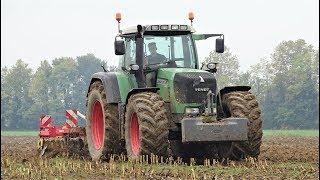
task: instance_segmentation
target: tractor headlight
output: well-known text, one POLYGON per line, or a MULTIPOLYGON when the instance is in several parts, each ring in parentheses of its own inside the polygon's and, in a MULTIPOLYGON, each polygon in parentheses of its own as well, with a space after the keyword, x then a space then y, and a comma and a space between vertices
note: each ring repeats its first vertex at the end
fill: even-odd
POLYGON ((199 113, 199 108, 186 108, 185 111, 186 114, 191 115, 198 115, 199 113))
POLYGON ((208 69, 211 70, 215 68, 216 66, 216 64, 212 63, 208 63, 207 66, 208 69))

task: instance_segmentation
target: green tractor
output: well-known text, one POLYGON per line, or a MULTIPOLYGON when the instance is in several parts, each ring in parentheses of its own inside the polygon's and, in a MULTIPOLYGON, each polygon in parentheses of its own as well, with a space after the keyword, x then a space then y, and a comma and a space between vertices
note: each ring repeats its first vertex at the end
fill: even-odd
MULTIPOLYGON (((224 34, 195 34, 194 28, 188 25, 164 24, 160 25, 142 25, 120 30, 114 41, 115 54, 120 56, 119 70, 114 72, 100 72, 93 74, 87 96, 87 123, 86 132, 88 147, 91 158, 95 161, 108 154, 125 154, 130 158, 137 158, 142 155, 149 155, 203 158, 228 158, 237 160, 247 157, 259 157, 262 134, 262 126, 261 113, 255 96, 249 92, 250 86, 232 86, 217 90, 217 85, 215 75, 217 63, 211 63, 200 66, 197 55, 195 41, 206 39, 210 37, 216 37, 216 52, 224 53, 224 34)), ((117 15, 118 24, 121 20, 117 15)))

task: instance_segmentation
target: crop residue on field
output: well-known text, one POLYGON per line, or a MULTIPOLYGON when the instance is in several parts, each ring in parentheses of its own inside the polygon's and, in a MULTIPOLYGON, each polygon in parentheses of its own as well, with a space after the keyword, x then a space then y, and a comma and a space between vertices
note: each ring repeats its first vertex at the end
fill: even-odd
POLYGON ((243 178, 248 179, 257 178, 261 179, 266 178, 274 178, 317 179, 319 176, 318 166, 319 158, 318 137, 307 138, 297 137, 274 137, 264 139, 261 149, 261 154, 259 160, 248 159, 240 162, 230 162, 226 165, 222 165, 214 161, 206 161, 203 165, 185 164, 180 161, 170 161, 166 163, 156 163, 148 164, 144 162, 131 162, 120 160, 112 160, 108 162, 94 163, 87 159, 73 157, 71 158, 61 157, 38 159, 36 151, 36 137, 1 137, 1 176, 5 179, 9 179, 13 178, 18 179, 38 179, 58 177, 62 178, 81 179, 104 179, 107 177, 122 178, 126 179, 130 178, 141 179, 178 179, 176 178, 186 179, 243 178))

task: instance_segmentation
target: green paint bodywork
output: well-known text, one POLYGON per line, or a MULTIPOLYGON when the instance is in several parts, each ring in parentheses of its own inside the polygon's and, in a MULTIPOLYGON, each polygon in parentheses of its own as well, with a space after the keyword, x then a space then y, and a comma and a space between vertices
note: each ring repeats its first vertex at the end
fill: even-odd
POLYGON ((197 69, 179 68, 162 68, 158 70, 158 74, 157 78, 160 79, 166 80, 167 84, 163 84, 159 83, 159 79, 156 86, 160 88, 159 93, 159 94, 163 99, 164 101, 170 103, 171 112, 174 113, 185 113, 185 108, 188 107, 198 107, 202 104, 194 103, 189 103, 187 104, 178 102, 174 95, 175 94, 173 86, 174 82, 173 84, 174 77, 176 73, 189 72, 207 72, 202 70, 197 69))
MULTIPOLYGON (((157 83, 156 87, 160 88, 159 89, 158 93, 163 99, 166 103, 170 103, 171 112, 181 114, 185 113, 185 108, 188 107, 198 107, 202 104, 195 103, 191 103, 187 104, 183 103, 179 103, 176 99, 174 95, 175 94, 173 86, 173 83, 174 77, 176 73, 189 72, 207 72, 202 70, 197 69, 179 68, 160 68, 158 71, 157 79, 157 83)), ((121 100, 122 103, 125 103, 127 98, 128 93, 134 88, 137 88, 137 84, 134 75, 124 71, 117 71, 116 74, 118 82, 120 92, 121 100)))
POLYGON ((137 84, 134 74, 131 74, 127 72, 123 71, 117 71, 116 74, 118 82, 121 99, 121 102, 124 103, 126 102, 126 99, 128 94, 133 88, 137 88, 138 87, 137 84))

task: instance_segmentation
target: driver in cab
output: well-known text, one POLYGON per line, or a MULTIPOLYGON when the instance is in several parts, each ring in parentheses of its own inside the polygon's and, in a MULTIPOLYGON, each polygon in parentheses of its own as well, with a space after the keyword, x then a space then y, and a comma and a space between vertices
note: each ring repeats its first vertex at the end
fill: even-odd
POLYGON ((166 61, 166 57, 164 55, 157 53, 157 47, 155 42, 152 42, 148 44, 148 48, 150 53, 151 54, 146 57, 147 64, 151 65, 155 64, 159 64, 167 62, 166 61))
MULTIPOLYGON (((164 55, 157 53, 157 47, 155 42, 152 42, 148 44, 148 48, 150 53, 145 59, 145 66, 148 65, 154 65, 164 63, 166 62, 166 57, 164 55)), ((152 87, 156 86, 156 72, 152 72, 147 74, 146 75, 146 82, 148 87, 152 87)))

